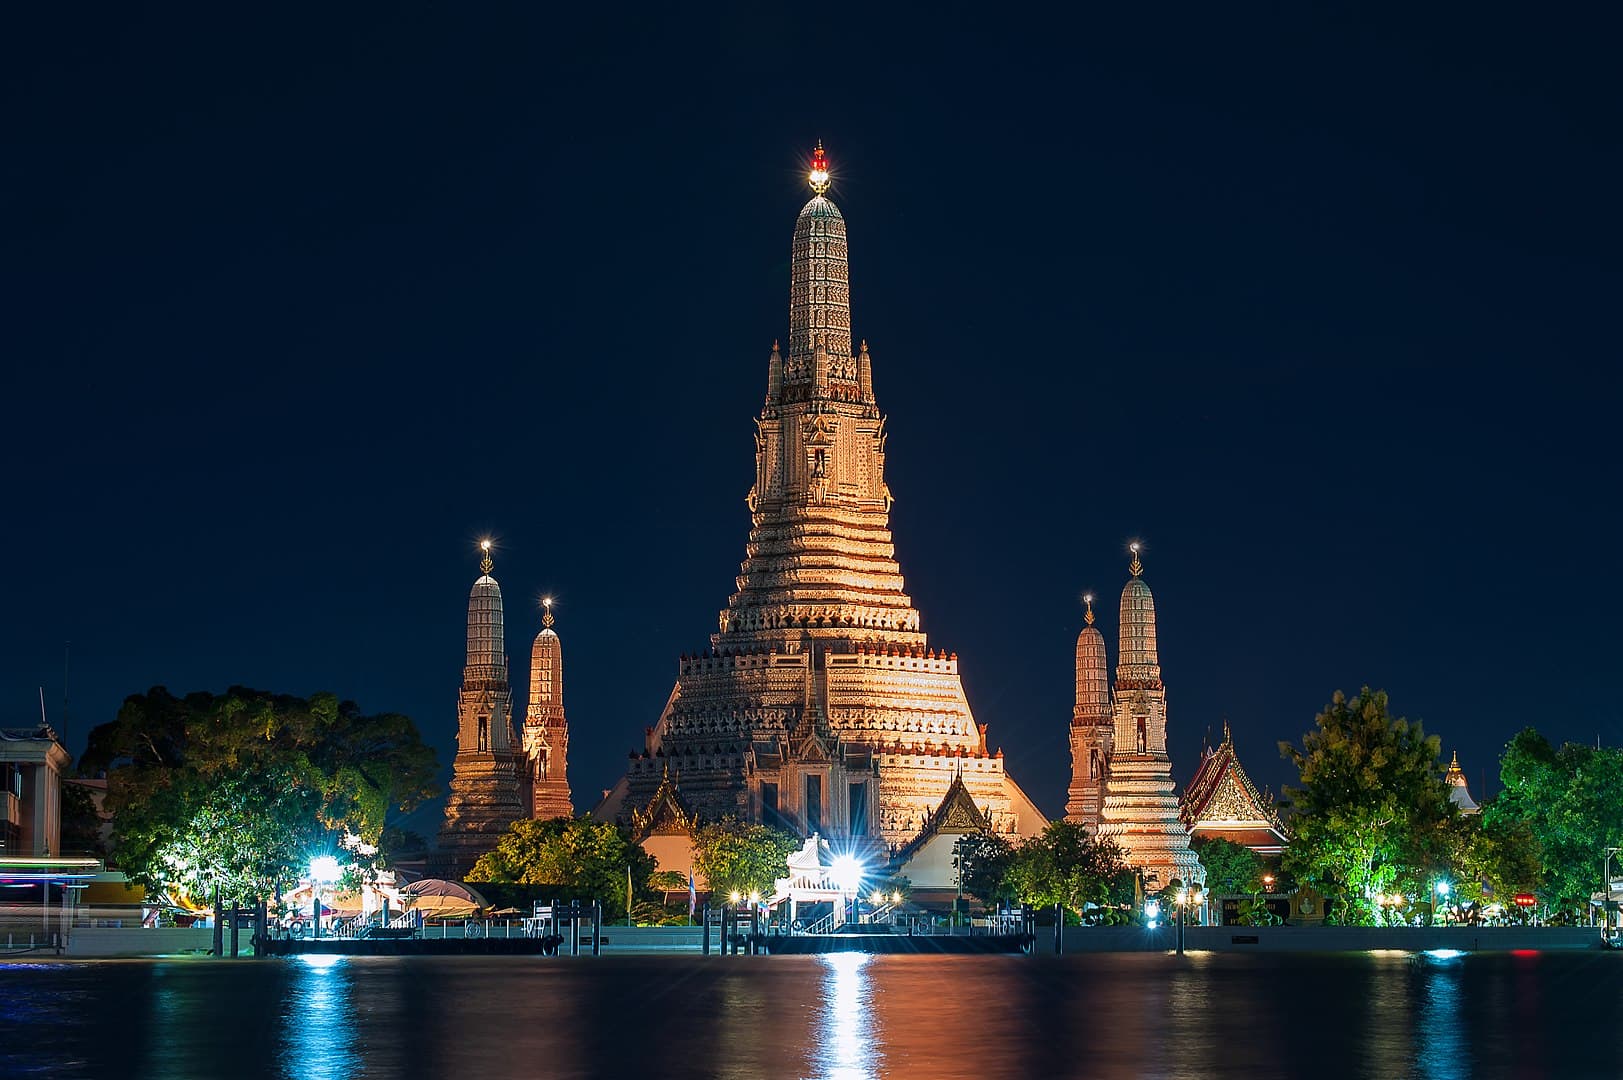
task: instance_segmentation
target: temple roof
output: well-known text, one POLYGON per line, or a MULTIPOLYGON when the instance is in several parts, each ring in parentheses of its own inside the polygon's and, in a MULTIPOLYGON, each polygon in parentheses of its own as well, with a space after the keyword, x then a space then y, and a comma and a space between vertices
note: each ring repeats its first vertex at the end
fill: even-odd
POLYGON ((991 825, 986 816, 976 805, 960 774, 955 775, 942 800, 917 836, 896 853, 892 860, 894 865, 902 865, 926 843, 938 834, 970 834, 991 832, 991 825))
POLYGON ((686 806, 680 795, 676 779, 671 775, 668 763, 660 784, 645 809, 632 811, 633 834, 639 842, 654 834, 676 835, 691 834, 697 823, 694 815, 686 806))
POLYGON ((1445 777, 1446 783, 1450 785, 1449 798, 1459 809, 1462 814, 1474 814, 1480 812, 1480 806, 1469 792, 1465 775, 1459 765, 1457 751, 1455 751, 1445 777))
POLYGON ((1223 837, 1253 848, 1266 847, 1277 848, 1286 842, 1284 827, 1276 811, 1255 787, 1238 761, 1229 727, 1225 721, 1223 742, 1216 748, 1208 747, 1194 776, 1186 787, 1181 803, 1182 818, 1193 834, 1223 837))

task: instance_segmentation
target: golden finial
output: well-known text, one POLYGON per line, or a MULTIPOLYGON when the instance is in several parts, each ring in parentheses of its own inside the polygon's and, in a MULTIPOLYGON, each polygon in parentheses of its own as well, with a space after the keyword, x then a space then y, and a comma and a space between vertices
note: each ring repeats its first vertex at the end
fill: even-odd
POLYGON ((490 553, 492 546, 492 541, 487 538, 481 541, 480 545, 483 555, 480 565, 481 572, 486 575, 490 574, 493 568, 493 562, 491 558, 490 553))
POLYGON ((1225 716, 1223 723, 1223 741, 1224 745, 1229 745, 1232 741, 1230 726, 1229 722, 1225 716))
POLYGON ((1092 606, 1094 598, 1092 593, 1084 594, 1083 600, 1086 606, 1085 623, 1090 627, 1094 625, 1095 618, 1092 606))
POLYGON ((546 596, 542 598, 542 604, 544 609, 543 622, 544 628, 550 629, 554 623, 554 618, 551 611, 553 600, 552 596, 546 596))
POLYGON ((813 153, 808 181, 814 193, 820 196, 826 192, 830 185, 830 175, 826 155, 820 139, 813 153))
POLYGON ((1137 578, 1142 575, 1143 567, 1139 555, 1141 546, 1139 542, 1135 541, 1130 544, 1130 550, 1132 554, 1132 561, 1130 565, 1130 571, 1133 577, 1137 578))

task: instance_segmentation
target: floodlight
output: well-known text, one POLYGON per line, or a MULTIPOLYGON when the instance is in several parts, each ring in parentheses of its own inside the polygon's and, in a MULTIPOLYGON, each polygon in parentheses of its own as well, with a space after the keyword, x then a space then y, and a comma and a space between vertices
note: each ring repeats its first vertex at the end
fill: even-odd
POLYGON ((853 855, 845 854, 835 858, 830 869, 830 877, 843 892, 854 893, 859 892, 864 868, 860 860, 853 855))

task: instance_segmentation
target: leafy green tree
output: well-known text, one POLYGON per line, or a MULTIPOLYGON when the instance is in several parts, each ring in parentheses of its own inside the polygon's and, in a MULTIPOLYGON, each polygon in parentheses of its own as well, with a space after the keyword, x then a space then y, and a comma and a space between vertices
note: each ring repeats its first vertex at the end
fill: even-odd
POLYGON ((1511 831, 1525 829, 1536 847, 1541 880, 1536 891, 1547 904, 1567 908, 1584 903, 1599 889, 1604 848, 1623 845, 1623 748, 1599 748, 1569 743, 1557 749, 1535 730, 1529 727, 1512 738, 1501 759, 1502 791, 1483 809, 1484 830, 1511 831))
POLYGON ((714 896, 726 896, 735 891, 743 895, 758 891, 763 897, 771 894, 778 879, 787 876, 787 857, 802 846, 795 836, 783 830, 760 824, 753 824, 728 817, 701 826, 694 832, 693 843, 694 870, 714 896))
POLYGON ((253 899, 294 883, 313 855, 333 851, 336 839, 355 838, 345 860, 369 865, 387 860, 384 829, 390 814, 411 809, 436 793, 434 756, 408 718, 397 714, 367 715, 329 693, 304 699, 234 686, 223 695, 198 692, 179 699, 160 687, 126 699, 115 720, 94 729, 79 769, 83 775, 105 774, 109 786, 104 806, 113 819, 110 860, 136 882, 148 885, 185 884, 196 896, 217 883, 230 899, 253 899))
POLYGON ((1016 899, 1010 872, 1014 863, 1014 848, 1007 839, 999 835, 987 833, 972 833, 961 836, 954 844, 954 860, 963 893, 976 898, 989 905, 1016 899))
POLYGON ((628 867, 633 885, 633 902, 653 898, 648 883, 657 868, 656 860, 631 839, 628 829, 583 818, 558 818, 539 820, 525 818, 514 823, 503 833, 494 849, 480 857, 465 878, 468 882, 556 886, 577 896, 588 896, 601 902, 605 919, 614 920, 625 918, 628 867))
POLYGON ((1299 770, 1300 787, 1286 788, 1284 794, 1295 813, 1291 822, 1294 836, 1284 858, 1284 867, 1303 881, 1317 883, 1328 893, 1341 893, 1347 922, 1369 922, 1377 919, 1376 895, 1391 892, 1424 893, 1430 875, 1446 865, 1451 845, 1449 833, 1458 811, 1448 799, 1438 738, 1425 736, 1421 723, 1389 716, 1387 694, 1366 689, 1350 700, 1339 690, 1316 720, 1317 728, 1304 736, 1301 749, 1282 741, 1279 749, 1299 770))
POLYGON ((1261 892, 1264 862, 1261 856, 1245 846, 1221 838, 1201 836, 1191 844, 1206 872, 1206 889, 1217 896, 1251 894, 1261 892))
POLYGON ((1009 887, 1018 900, 1040 906, 1060 905, 1081 916, 1090 905, 1100 908, 1132 898, 1132 878, 1121 858, 1120 848, 1110 839, 1094 837, 1080 824, 1064 821, 1051 822, 1039 836, 1030 839, 1014 851, 1008 877, 1009 887))

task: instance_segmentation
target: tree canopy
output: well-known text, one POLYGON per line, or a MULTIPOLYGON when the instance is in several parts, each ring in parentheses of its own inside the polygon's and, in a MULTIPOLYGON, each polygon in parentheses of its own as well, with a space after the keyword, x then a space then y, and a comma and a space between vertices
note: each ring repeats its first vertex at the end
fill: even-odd
POLYGON ((1438 738, 1426 736, 1420 723, 1389 715, 1387 694, 1365 688, 1351 700, 1338 690, 1298 748, 1287 742, 1280 743, 1281 753, 1299 769, 1300 787, 1287 787, 1283 794, 1295 813, 1290 822, 1294 837, 1284 856, 1284 867, 1301 879, 1342 895, 1353 920, 1370 922, 1377 914, 1376 895, 1389 892, 1425 893, 1429 876, 1447 864, 1451 847, 1450 827, 1459 816, 1447 793, 1438 738))
POLYGON ((1194 840, 1191 845, 1206 872, 1206 888, 1216 896, 1247 894, 1261 892, 1264 862, 1261 856, 1245 846, 1217 837, 1202 837, 1194 840))
POLYGON ((1008 890, 1020 901, 1040 906, 1059 904, 1081 915, 1089 905, 1100 907, 1132 902, 1134 878, 1123 862, 1119 847, 1111 839, 1092 836, 1082 825, 1064 820, 1051 822, 1042 833, 1014 849, 1007 877, 1008 890))
POLYGON ((802 845, 793 834, 766 825, 747 823, 728 817, 700 826, 694 833, 694 868, 713 894, 725 895, 735 891, 745 896, 753 891, 765 896, 772 894, 777 879, 787 875, 787 857, 802 845))
POLYGON ((1539 861, 1539 893, 1547 903, 1565 906, 1586 901, 1591 894, 1600 889, 1604 848, 1623 845, 1623 747, 1598 748, 1569 743, 1557 749, 1535 729, 1527 728, 1511 739, 1500 761, 1503 790, 1484 807, 1483 830, 1491 835, 1514 837, 1519 829, 1531 837, 1529 858, 1539 861))
POLYGON ((234 686, 222 696, 200 691, 180 699, 161 687, 127 698, 114 721, 95 727, 80 766, 81 775, 107 775, 106 807, 113 820, 109 859, 135 881, 145 885, 180 884, 206 889, 217 882, 229 897, 258 897, 295 882, 313 854, 332 852, 337 841, 351 836, 360 843, 349 859, 387 858, 384 829, 392 813, 409 810, 436 793, 434 756, 408 717, 392 713, 366 715, 354 704, 322 692, 305 699, 234 686))
POLYGON ((626 916, 627 871, 634 885, 634 900, 651 896, 650 880, 657 868, 657 860, 631 839, 628 829, 586 818, 561 818, 522 819, 513 823, 501 836, 495 848, 481 856, 464 879, 468 882, 557 886, 577 896, 597 898, 607 919, 620 919, 626 916))
POLYGON ((954 860, 963 892, 989 904, 1015 900, 1015 894, 1010 875, 1014 859, 1014 847, 1007 839, 999 835, 987 833, 970 833, 960 837, 954 844, 954 860))

